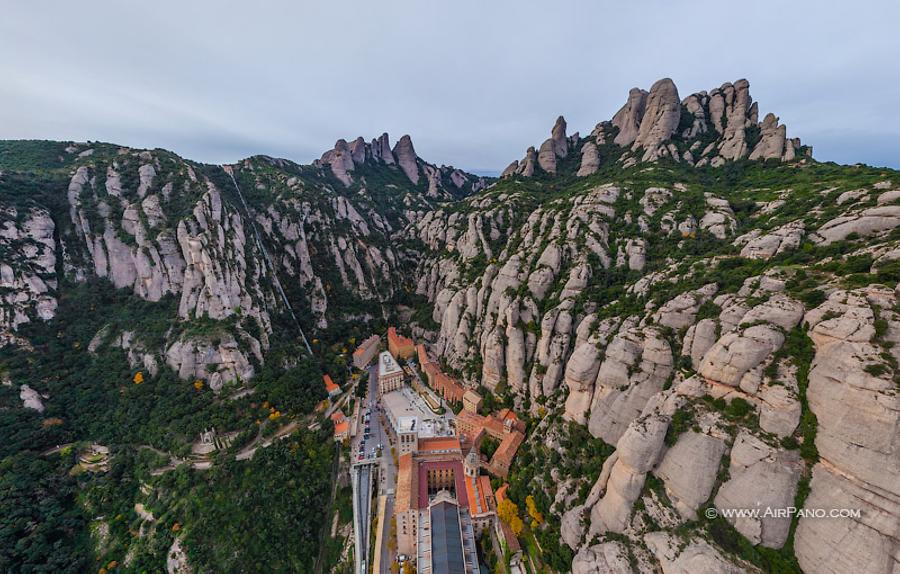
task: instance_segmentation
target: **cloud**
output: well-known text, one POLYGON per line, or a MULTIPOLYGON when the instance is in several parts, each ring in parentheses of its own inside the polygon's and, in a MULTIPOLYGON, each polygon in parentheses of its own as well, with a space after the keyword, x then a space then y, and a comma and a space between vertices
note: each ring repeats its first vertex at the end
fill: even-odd
POLYGON ((224 162, 261 152, 309 162, 341 137, 412 134, 418 153, 430 161, 483 170, 498 170, 546 137, 556 115, 565 114, 571 129, 585 133, 615 113, 632 86, 649 87, 658 77, 673 77, 682 96, 746 76, 763 112, 772 111, 822 159, 900 166, 900 110, 894 105, 900 93, 896 56, 900 51, 900 38, 893 29, 900 10, 892 1, 818 2, 814 11, 805 5, 767 0, 746 5, 739 14, 711 1, 613 3, 568 0, 554 3, 519 0, 428 2, 416 0, 326 2, 273 0, 261 3, 203 0, 135 3, 100 0, 88 3, 9 3, 0 26, 0 66, 0 138, 99 139, 140 147, 164 147, 200 161, 224 162))

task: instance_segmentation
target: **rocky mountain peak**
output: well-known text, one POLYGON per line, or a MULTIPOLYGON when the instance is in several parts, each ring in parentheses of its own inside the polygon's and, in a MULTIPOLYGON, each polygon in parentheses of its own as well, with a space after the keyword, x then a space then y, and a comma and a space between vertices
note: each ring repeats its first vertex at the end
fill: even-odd
POLYGON ((372 140, 371 146, 371 150, 373 158, 378 161, 382 161, 386 164, 393 165, 395 162, 390 146, 388 134, 385 132, 378 138, 372 140))
POLYGON ((397 161, 401 168, 413 184, 417 184, 419 179, 419 173, 416 153, 410 135, 403 135, 393 149, 393 153, 397 161))
MULTIPOLYGON (((485 179, 450 166, 430 164, 417 156, 411 137, 405 134, 392 148, 388 134, 384 133, 368 143, 361 136, 349 143, 344 139, 339 139, 331 150, 326 151, 313 165, 322 167, 327 166, 333 175, 347 187, 354 185, 354 173, 358 167, 367 164, 371 166, 398 166, 413 186, 419 185, 420 175, 424 173, 427 184, 425 195, 431 198, 445 200, 478 191, 487 185, 485 179)), ((560 117, 554 129, 554 149, 567 150, 570 144, 565 135, 565 120, 560 117)))
POLYGON ((629 93, 628 99, 626 103, 615 115, 612 120, 612 124, 620 130, 613 142, 621 146, 629 146, 633 143, 637 136, 644 113, 648 93, 642 89, 636 88, 632 88, 629 93))
MULTIPOLYGON (((635 87, 630 90, 626 102, 609 121, 600 122, 588 138, 566 137, 566 123, 562 115, 558 118, 549 138, 541 145, 537 154, 537 163, 546 173, 557 173, 557 160, 590 142, 594 146, 582 151, 583 161, 576 174, 584 177, 597 171, 601 159, 615 160, 628 167, 637 163, 666 159, 699 167, 707 165, 720 166, 727 162, 745 159, 788 161, 811 156, 811 147, 801 145, 800 139, 787 137, 787 131, 774 114, 767 114, 760 123, 758 105, 749 94, 750 83, 745 79, 725 83, 715 89, 691 94, 682 100, 673 79, 663 78, 654 83, 649 91, 635 87), (611 157, 599 158, 599 146, 611 143, 621 149, 611 157)), ((513 163, 504 170, 502 177, 517 175, 528 177, 533 171, 527 155, 524 159, 513 163)))
POLYGON ((643 148, 642 161, 653 161, 662 156, 661 149, 671 138, 679 124, 680 118, 680 102, 677 88, 672 80, 667 77, 654 83, 646 99, 646 108, 637 134, 631 148, 633 152, 643 148))

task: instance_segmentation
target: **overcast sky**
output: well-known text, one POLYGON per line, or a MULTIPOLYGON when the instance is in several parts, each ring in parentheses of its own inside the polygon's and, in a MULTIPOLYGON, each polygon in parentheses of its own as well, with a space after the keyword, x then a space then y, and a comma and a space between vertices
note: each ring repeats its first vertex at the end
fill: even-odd
POLYGON ((200 162, 230 162, 259 152, 309 163, 340 138, 411 135, 418 154, 429 161, 484 171, 498 171, 546 138, 557 114, 567 117, 570 132, 588 133, 598 121, 609 119, 624 102, 630 87, 648 88, 659 77, 672 77, 683 96, 746 77, 762 114, 772 111, 823 160, 900 167, 900 3, 890 0, 790 2, 653 1, 349 0, 232 2, 226 0, 29 2, 5 1, 0 26, 0 139, 103 140, 136 147, 163 147, 200 162))

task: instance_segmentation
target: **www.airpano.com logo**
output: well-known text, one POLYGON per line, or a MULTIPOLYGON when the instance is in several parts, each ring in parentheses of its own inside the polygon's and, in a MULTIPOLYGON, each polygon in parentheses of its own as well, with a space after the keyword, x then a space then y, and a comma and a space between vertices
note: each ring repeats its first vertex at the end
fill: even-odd
POLYGON ((753 508, 724 508, 708 507, 704 512, 707 519, 714 519, 719 516, 726 518, 748 518, 752 519, 773 518, 792 518, 796 516, 802 518, 853 518, 857 519, 861 517, 861 509, 841 508, 828 509, 820 508, 774 507, 760 507, 753 508))

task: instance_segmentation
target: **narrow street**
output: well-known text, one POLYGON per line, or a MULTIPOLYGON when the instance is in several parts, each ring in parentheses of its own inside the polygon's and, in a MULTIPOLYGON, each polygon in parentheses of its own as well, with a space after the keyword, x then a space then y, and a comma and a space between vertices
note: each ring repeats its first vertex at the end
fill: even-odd
POLYGON ((394 488, 397 471, 391 452, 393 441, 386 424, 378 398, 377 371, 377 363, 368 368, 367 394, 359 414, 362 420, 358 423, 359 433, 351 442, 350 456, 354 467, 353 473, 354 525, 357 553, 357 564, 362 574, 367 571, 371 563, 371 558, 368 554, 373 503, 373 497, 386 496, 386 516, 385 534, 382 538, 382 548, 374 550, 380 553, 381 572, 390 572, 390 564, 394 557, 388 548, 389 530, 389 522, 393 507, 394 488))

